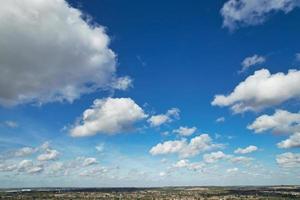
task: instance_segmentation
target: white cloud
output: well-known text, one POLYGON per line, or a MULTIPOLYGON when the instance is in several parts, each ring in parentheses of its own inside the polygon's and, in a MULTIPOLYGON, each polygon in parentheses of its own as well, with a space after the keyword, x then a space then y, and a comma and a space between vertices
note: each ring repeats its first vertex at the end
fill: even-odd
POLYGON ((52 149, 47 149, 44 153, 40 154, 37 158, 38 161, 45 161, 54 160, 58 158, 59 154, 60 153, 56 150, 52 149))
POLYGON ((180 126, 178 129, 172 131, 175 133, 177 133, 182 136, 189 136, 195 133, 197 129, 196 127, 190 127, 192 128, 180 126))
POLYGON ((178 162, 173 165, 174 167, 179 168, 184 168, 188 166, 189 164, 189 160, 185 159, 181 159, 183 160, 179 160, 178 162))
POLYGON ((287 149, 288 148, 300 147, 300 132, 296 132, 287 139, 277 144, 278 147, 281 148, 287 149))
POLYGON ((168 175, 166 172, 160 172, 159 175, 160 177, 164 177, 168 175))
POLYGON ((224 95, 216 95, 214 99, 211 104, 215 106, 230 106, 234 113, 242 113, 246 111, 259 111, 265 108, 280 104, 288 100, 300 97, 300 87, 297 86, 300 85, 300 71, 296 70, 289 70, 288 74, 280 73, 272 74, 266 69, 255 71, 254 75, 249 76, 246 80, 238 84, 232 93, 226 96, 224 95))
POLYGON ((221 160, 229 161, 236 164, 237 163, 243 164, 247 164, 253 160, 253 158, 249 157, 239 156, 235 156, 230 154, 226 154, 221 151, 216 151, 218 152, 207 153, 209 154, 204 154, 203 157, 204 162, 209 163, 207 164, 215 163, 221 160))
POLYGON ((34 166, 26 171, 28 172, 26 173, 32 174, 36 174, 41 172, 45 169, 43 167, 39 166, 34 166))
POLYGON ((96 159, 97 158, 89 157, 87 159, 86 157, 83 161, 83 166, 90 166, 98 163, 96 159))
POLYGON ((280 154, 276 156, 276 161, 279 166, 284 167, 288 167, 286 168, 293 167, 299 167, 300 165, 300 154, 288 152, 286 153, 280 154))
POLYGON ((253 66, 264 63, 266 61, 265 57, 261 56, 254 54, 256 55, 250 56, 252 57, 247 57, 243 60, 241 64, 242 66, 242 68, 240 72, 244 72, 245 71, 252 66, 253 66))
POLYGON ((90 169, 84 170, 84 171, 78 174, 81 176, 86 177, 90 177, 101 176, 107 173, 108 173, 109 170, 108 169, 104 167, 98 167, 100 166, 90 169))
POLYGON ((180 157, 181 157, 185 158, 194 156, 202 152, 222 147, 222 145, 220 144, 214 144, 208 134, 202 134, 191 139, 189 143, 187 140, 180 140, 168 141, 161 143, 160 143, 155 146, 151 148, 150 152, 152 155, 169 154, 174 153, 178 153, 180 157))
POLYGON ((19 170, 23 170, 27 169, 32 166, 33 166, 33 162, 30 160, 22 160, 19 164, 18 168, 19 166, 19 170))
POLYGON ((230 168, 225 171, 228 173, 234 173, 239 171, 239 169, 235 167, 236 168, 230 168))
POLYGON ((208 154, 204 154, 203 156, 203 160, 207 163, 214 163, 218 161, 224 159, 226 159, 230 156, 225 154, 221 151, 216 151, 218 152, 213 152, 208 154))
POLYGON ((291 133, 295 132, 300 131, 300 113, 291 113, 287 111, 278 109, 273 115, 265 115, 259 116, 250 126, 249 124, 247 128, 251 130, 254 130, 255 133, 260 133, 266 131, 271 131, 274 133, 291 133))
POLYGON ((243 26, 258 25, 264 23, 270 15, 276 12, 281 12, 288 13, 296 7, 300 6, 299 0, 250 0, 252 1, 246 0, 228 0, 223 6, 220 12, 223 18, 223 27, 233 30, 243 26))
POLYGON ((181 159, 183 160, 179 160, 177 163, 173 164, 173 166, 171 167, 178 168, 185 168, 191 170, 196 171, 203 168, 204 167, 204 163, 190 163, 190 161, 186 159, 181 159))
POLYGON ((258 150, 258 148, 256 146, 252 145, 249 146, 245 148, 239 148, 234 151, 234 153, 239 154, 246 154, 254 152, 258 150))
MULTIPOLYGON (((89 20, 83 20, 83 13, 79 10, 70 6, 65 0, 45 0, 41 1, 29 0, 21 1, 5 1, 1 2, 0 13, 0 43, 1 47, 0 56, 0 105, 13 105, 25 103, 44 103, 58 101, 66 101, 71 102, 78 98, 83 94, 89 93, 101 89, 106 89, 112 87, 111 82, 116 78, 115 74, 116 68, 116 56, 109 46, 110 39, 105 32, 105 28, 89 20)), ((128 84, 128 79, 120 79, 117 89, 124 89, 128 84)))
POLYGON ((160 143, 155 146, 151 148, 150 153, 153 155, 165 154, 176 153, 180 152, 181 150, 185 148, 187 144, 185 140, 176 140, 174 141, 167 141, 163 143, 160 143))
POLYGON ((177 108, 173 108, 169 110, 164 114, 154 115, 150 117, 147 121, 149 122, 152 127, 156 127, 166 123, 172 122, 174 119, 178 119, 179 117, 180 110, 177 108))
POLYGON ((217 124, 218 123, 225 122, 225 117, 220 117, 216 119, 217 124))
POLYGON ((12 128, 17 128, 19 126, 17 122, 13 121, 4 121, 4 124, 9 127, 12 128))
POLYGON ((22 160, 18 165, 18 171, 20 172, 24 172, 30 174, 36 174, 42 172, 44 169, 42 165, 38 165, 34 164, 31 160, 22 160))
POLYGON ((20 157, 31 155, 37 151, 37 150, 36 148, 28 147, 24 147, 20 149, 19 149, 15 152, 15 156, 20 157))
POLYGON ((147 117, 142 108, 137 105, 131 98, 108 98, 106 99, 96 99, 93 104, 92 107, 84 111, 81 122, 73 127, 70 131, 71 136, 78 137, 90 136, 94 135, 98 133, 109 134, 114 134, 131 129, 135 123, 147 117))
POLYGON ((54 162, 52 163, 48 166, 47 167, 45 170, 47 174, 52 175, 64 175, 65 171, 66 173, 66 168, 64 164, 65 163, 59 162, 54 162))
POLYGON ((19 149, 15 150, 12 152, 12 156, 19 157, 31 156, 32 155, 38 152, 42 152, 42 153, 47 151, 50 150, 51 150, 50 143, 51 142, 47 141, 45 142, 41 145, 37 147, 23 147, 19 149))
POLYGON ((160 133, 162 134, 160 135, 164 136, 168 136, 170 134, 169 131, 164 131, 160 133))
POLYGON ((133 80, 130 77, 126 76, 124 77, 120 77, 113 81, 112 86, 112 88, 120 90, 126 90, 131 87, 133 87, 133 82, 132 84, 133 80))
POLYGON ((44 142, 39 148, 41 150, 46 150, 50 148, 50 142, 48 141, 44 142))
POLYGON ((9 172, 14 171, 19 167, 15 164, 10 164, 0 163, 0 172, 9 172))
POLYGON ((231 162, 236 163, 246 163, 246 164, 252 161, 254 159, 250 157, 238 156, 237 157, 231 156, 230 159, 231 162))

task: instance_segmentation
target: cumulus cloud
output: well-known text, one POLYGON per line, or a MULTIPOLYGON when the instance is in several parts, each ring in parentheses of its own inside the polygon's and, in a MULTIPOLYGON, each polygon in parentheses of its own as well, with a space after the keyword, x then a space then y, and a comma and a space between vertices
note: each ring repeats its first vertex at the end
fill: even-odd
POLYGON ((109 170, 107 168, 98 166, 99 167, 97 167, 90 169, 85 170, 79 173, 80 176, 86 177, 90 177, 101 176, 109 172, 109 170))
POLYGON ((155 146, 151 148, 150 153, 153 155, 166 154, 175 153, 179 152, 186 147, 187 144, 185 140, 177 140, 173 141, 167 141, 163 143, 160 143, 155 146))
POLYGON ((250 0, 252 1, 246 0, 228 0, 223 6, 220 12, 223 18, 223 26, 231 30, 234 30, 240 27, 254 25, 258 25, 264 23, 271 14, 278 12, 288 13, 295 8, 300 6, 299 0, 250 0))
POLYGON ((112 88, 120 90, 126 90, 131 87, 133 87, 133 80, 128 76, 124 76, 126 77, 120 77, 113 81, 111 85, 112 85, 112 88))
POLYGON ((182 136, 189 136, 195 133, 197 129, 196 127, 185 127, 181 126, 177 129, 173 130, 173 132, 178 134, 182 136))
POLYGON ((31 155, 37 151, 37 150, 36 148, 28 147, 23 147, 23 148, 16 150, 15 155, 15 156, 20 157, 31 155))
POLYGON ((109 47, 110 38, 106 33, 104 27, 96 24, 89 17, 89 20, 84 20, 83 13, 79 10, 70 6, 65 0, 45 0, 41 1, 29 0, 21 1, 2 1, 0 9, 0 43, 1 47, 0 56, 0 104, 5 106, 14 105, 25 103, 44 103, 58 101, 66 101, 71 102, 83 95, 101 89, 115 88, 120 89, 126 89, 131 83, 131 79, 127 77, 116 80, 118 81, 111 87, 111 82, 116 79, 116 55, 109 47))
POLYGON ((288 152, 286 153, 280 154, 276 156, 276 161, 279 166, 284 167, 290 168, 291 167, 299 167, 300 165, 300 154, 288 152))
POLYGON ((295 132, 300 131, 300 114, 298 113, 293 113, 283 110, 277 109, 273 115, 264 115, 260 116, 251 124, 246 127, 251 130, 252 130, 256 133, 260 133, 266 131, 270 131, 274 133, 291 133, 295 132))
POLYGON ((255 145, 251 145, 245 148, 239 148, 234 151, 234 153, 239 154, 246 154, 254 152, 258 150, 258 147, 254 146, 255 145))
POLYGON ((17 170, 19 171, 17 172, 22 172, 30 174, 37 174, 43 171, 44 169, 42 165, 38 165, 34 164, 31 160, 22 160, 18 165, 17 170))
POLYGON ((135 123, 147 117, 142 108, 138 105, 130 98, 107 98, 105 99, 96 99, 93 104, 90 108, 84 111, 81 121, 73 127, 70 131, 71 136, 76 137, 92 136, 98 133, 107 134, 114 134, 119 133, 123 131, 127 131, 131 129, 135 123))
POLYGON ((17 170, 18 166, 16 164, 12 164, 0 163, 0 172, 9 172, 17 170))
POLYGON ((54 162, 52 163, 45 168, 47 169, 44 169, 46 173, 46 174, 51 175, 57 176, 58 175, 65 175, 66 170, 67 170, 65 165, 63 164, 65 163, 59 162, 54 162))
POLYGON ((255 54, 255 55, 248 57, 247 57, 243 60, 241 64, 242 66, 242 68, 240 72, 244 72, 249 68, 256 65, 264 63, 266 61, 265 57, 261 56, 255 54))
POLYGON ((288 100, 300 97, 300 87, 297 86, 300 85, 300 71, 296 70, 289 70, 287 74, 281 73, 271 74, 267 69, 263 69, 257 71, 235 87, 234 91, 228 95, 216 95, 214 99, 211 104, 215 106, 230 106, 234 113, 242 113, 248 111, 259 111, 265 108, 280 104, 288 100))
POLYGON ((204 163, 192 163, 188 160, 187 159, 183 159, 181 160, 180 160, 174 164, 173 165, 172 167, 175 168, 185 168, 191 170, 196 171, 203 168, 204 167, 204 163))
POLYGON ((154 115, 152 116, 147 120, 150 125, 150 126, 155 127, 159 126, 163 124, 171 122, 175 119, 178 119, 179 117, 180 110, 177 108, 173 108, 169 110, 164 114, 154 115))
POLYGON ((250 157, 240 156, 230 156, 230 161, 234 163, 242 163, 246 164, 252 161, 254 159, 250 157))
POLYGON ((183 168, 188 166, 189 164, 189 160, 185 159, 181 159, 183 160, 179 160, 178 162, 173 165, 174 167, 179 168, 183 168))
POLYGON ((45 142, 39 146, 35 147, 26 146, 12 151, 11 152, 8 156, 13 157, 23 157, 30 156, 37 153, 45 154, 46 151, 53 149, 50 147, 50 143, 51 142, 47 141, 45 142))
POLYGON ((178 140, 168 141, 161 143, 158 144, 150 149, 150 153, 153 155, 169 154, 174 153, 178 153, 180 157, 181 157, 185 158, 194 156, 202 152, 208 151, 213 149, 220 148, 224 145, 220 144, 217 144, 213 143, 211 138, 210 138, 208 134, 202 134, 191 139, 189 143, 187 140, 178 140))
POLYGON ((277 144, 278 147, 281 148, 287 149, 288 148, 300 147, 300 132, 296 132, 287 139, 277 144))
POLYGON ((225 171, 228 173, 234 173, 239 171, 239 169, 235 167, 236 168, 230 168, 225 171))
POLYGON ((222 151, 216 151, 218 152, 213 152, 208 154, 204 154, 203 156, 203 160, 207 163, 214 163, 220 160, 229 158, 229 155, 224 154, 222 151))
POLYGON ((166 177, 168 174, 165 172, 160 172, 159 175, 161 177, 166 177))
POLYGON ((253 158, 249 157, 239 156, 235 156, 230 154, 226 154, 221 151, 216 151, 218 152, 214 152, 208 153, 203 155, 203 158, 204 162, 209 163, 207 164, 215 163, 221 160, 223 160, 231 162, 237 164, 247 164, 253 160, 253 158))
POLYGON ((30 175, 42 173, 45 175, 54 176, 68 176, 72 175, 93 176, 102 175, 110 170, 115 168, 108 168, 100 166, 96 158, 92 157, 78 157, 74 159, 61 161, 56 161, 59 155, 58 151, 50 149, 49 142, 44 145, 48 149, 44 149, 40 146, 34 149, 38 152, 44 152, 37 157, 37 163, 30 159, 25 159, 20 161, 19 158, 15 159, 11 158, 0 161, 0 172, 13 173, 17 175, 30 174, 30 175), (44 162, 51 160, 53 162, 44 162))
POLYGON ((83 162, 83 166, 90 166, 98 163, 96 158, 90 157, 86 158, 84 158, 83 162))
POLYGON ((59 154, 60 153, 56 150, 52 149, 47 149, 44 153, 40 154, 37 158, 38 161, 45 161, 54 160, 58 158, 59 154))

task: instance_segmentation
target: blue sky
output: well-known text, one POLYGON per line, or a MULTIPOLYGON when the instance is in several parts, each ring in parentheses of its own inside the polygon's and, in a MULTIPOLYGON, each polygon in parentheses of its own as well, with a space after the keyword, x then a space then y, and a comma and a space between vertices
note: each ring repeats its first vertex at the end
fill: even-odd
POLYGON ((69 0, 52 0, 40 1, 27 0, 20 2, 7 0, 0 9, 0 131, 0 187, 58 186, 156 186, 179 185, 232 185, 299 184, 300 175, 297 169, 300 165, 300 125, 299 102, 300 92, 299 49, 297 41, 299 35, 300 5, 298 0, 270 1, 254 0, 250 2, 245 0, 207 1, 126 1, 106 0, 97 1, 69 0))

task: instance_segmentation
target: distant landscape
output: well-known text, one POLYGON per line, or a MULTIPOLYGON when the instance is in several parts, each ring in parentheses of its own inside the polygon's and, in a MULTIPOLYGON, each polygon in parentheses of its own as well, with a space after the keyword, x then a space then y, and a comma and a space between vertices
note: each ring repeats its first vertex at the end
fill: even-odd
POLYGON ((261 200, 266 199, 270 200, 281 199, 300 199, 300 186, 262 186, 258 187, 254 186, 234 187, 212 187, 170 187, 148 188, 33 188, 11 189, 2 189, 1 192, 0 199, 22 199, 26 200, 33 199, 129 199, 169 199, 178 200, 176 199, 184 200, 205 199, 209 200, 226 199, 250 199, 254 200, 259 199, 261 200))
POLYGON ((300 199, 300 0, 67 0, 0 0, 0 200, 40 200, 113 199, 216 200, 248 199, 253 200, 300 199))

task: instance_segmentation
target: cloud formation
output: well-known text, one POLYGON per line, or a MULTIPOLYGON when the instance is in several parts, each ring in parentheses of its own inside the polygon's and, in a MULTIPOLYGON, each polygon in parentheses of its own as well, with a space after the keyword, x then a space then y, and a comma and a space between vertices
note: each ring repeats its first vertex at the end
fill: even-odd
POLYGON ((232 31, 240 27, 258 25, 264 23, 268 18, 272 14, 278 12, 288 13, 295 8, 300 6, 299 0, 250 0, 252 1, 246 0, 228 0, 223 6, 220 12, 223 18, 223 27, 225 27, 232 31))
POLYGON ((267 69, 263 69, 257 71, 252 75, 246 78, 246 80, 240 83, 235 87, 234 91, 227 95, 216 95, 214 99, 211 104, 215 106, 230 106, 234 113, 242 113, 248 111, 259 111, 265 108, 277 105, 282 103, 288 100, 300 97, 300 87, 297 86, 300 85, 300 71, 296 70, 289 70, 287 74, 281 73, 271 74, 267 69))
POLYGON ((262 133, 260 132, 270 131, 274 133, 293 133, 299 131, 300 131, 300 114, 298 113, 293 113, 283 110, 277 109, 273 115, 265 115, 267 114, 258 117, 253 123, 247 126, 248 129, 252 130, 256 133, 262 133))
POLYGON ((287 139, 277 144, 278 147, 281 148, 287 149, 288 148, 300 147, 300 132, 296 132, 287 139))
POLYGON ((124 76, 126 77, 121 77, 117 78, 113 81, 111 85, 112 87, 112 88, 120 90, 126 90, 131 87, 133 87, 133 80, 128 76, 124 76))
POLYGON ((244 72, 251 67, 256 65, 264 63, 266 61, 265 57, 257 55, 256 53, 255 55, 248 57, 247 57, 243 60, 241 64, 242 66, 242 68, 240 72, 244 72))
POLYGON ((193 138, 188 143, 186 139, 181 140, 165 141, 167 142, 160 143, 151 148, 149 152, 153 155, 158 155, 175 153, 179 154, 179 156, 184 158, 191 157, 192 157, 200 153, 218 148, 220 148, 224 145, 220 144, 216 144, 212 142, 212 140, 208 134, 202 134, 193 138))
POLYGON ((205 166, 204 163, 192 163, 188 160, 187 159, 184 159, 180 160, 171 166, 174 168, 185 168, 189 170, 196 171, 203 168, 205 166))
MULTIPOLYGON (((0 43, 1 47, 0 56, 0 105, 8 106, 26 103, 43 103, 59 101, 64 101, 71 102, 78 98, 83 94, 90 93, 99 89, 105 89, 111 87, 111 83, 115 79, 116 63, 116 55, 108 46, 110 41, 109 37, 106 33, 104 27, 94 23, 92 24, 92 20, 83 20, 83 13, 79 10, 72 7, 64 0, 45 0, 41 1, 27 0, 22 1, 2 1, 0 9, 0 43)), ((128 78, 119 79, 113 88, 124 89, 131 83, 128 78)))
POLYGON ((135 123, 147 117, 142 108, 135 103, 131 98, 107 98, 105 99, 96 99, 91 107, 83 112, 82 118, 80 122, 72 127, 70 131, 71 136, 76 137, 92 136, 98 133, 105 134, 114 134, 119 133, 123 131, 127 131, 131 129, 135 123))
POLYGON ((173 130, 173 133, 176 133, 180 135, 181 136, 189 136, 195 133, 197 129, 196 127, 185 127, 181 126, 177 129, 173 130))
POLYGON ((228 173, 234 173, 239 171, 239 169, 235 167, 236 168, 230 168, 225 171, 228 173))
POLYGON ((23 148, 16 150, 14 154, 16 154, 14 155, 18 157, 22 157, 26 156, 31 155, 37 151, 37 150, 36 148, 28 147, 23 147, 23 148))
POLYGON ((17 170, 20 172, 24 172, 28 174, 37 174, 43 171, 44 170, 43 166, 39 164, 35 164, 30 160, 22 160, 18 165, 17 170))
POLYGON ((44 153, 39 155, 37 158, 38 161, 45 161, 54 160, 58 158, 59 154, 60 153, 56 150, 52 149, 47 149, 44 153))
POLYGON ((300 154, 288 152, 286 153, 280 154, 276 156, 276 161, 279 166, 289 168, 295 167, 299 167, 300 165, 300 154))
POLYGON ((94 165, 98 163, 96 158, 92 157, 86 157, 88 158, 80 157, 76 159, 81 162, 83 167, 94 165))
POLYGON ((230 156, 225 154, 221 151, 216 151, 218 152, 213 152, 208 154, 204 154, 203 156, 203 160, 207 163, 214 163, 220 160, 229 158, 230 156))
POLYGON ((147 120, 151 127, 157 127, 163 124, 171 122, 175 119, 178 119, 179 117, 180 110, 177 108, 173 108, 169 110, 164 114, 154 115, 152 116, 147 120))
POLYGON ((234 151, 234 153, 239 154, 246 154, 254 152, 258 150, 258 147, 253 145, 251 145, 245 148, 239 148, 234 151))

